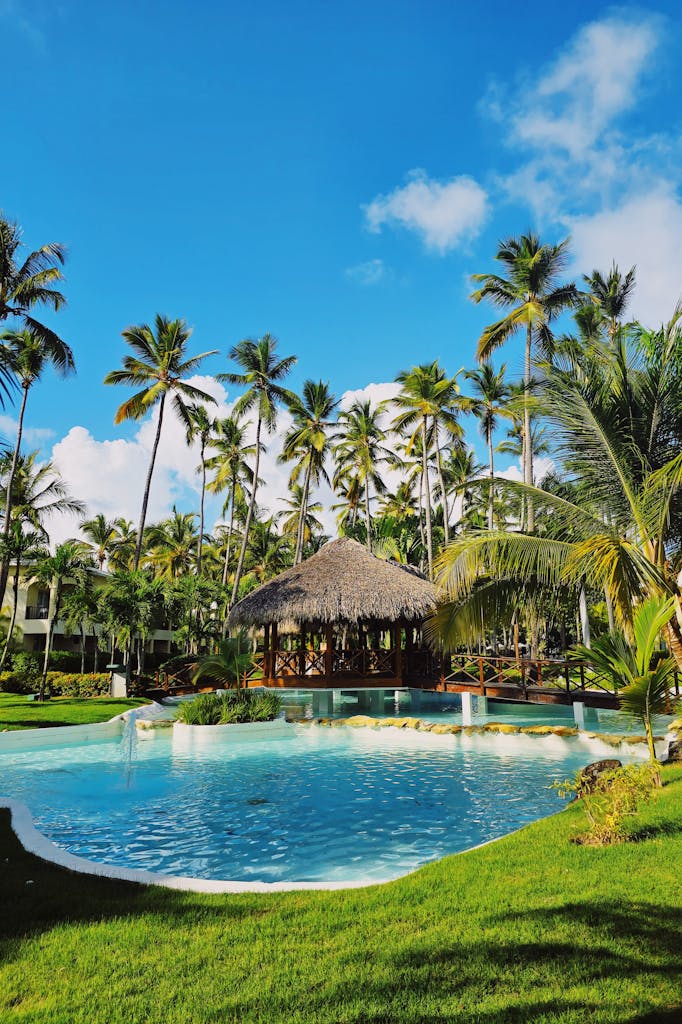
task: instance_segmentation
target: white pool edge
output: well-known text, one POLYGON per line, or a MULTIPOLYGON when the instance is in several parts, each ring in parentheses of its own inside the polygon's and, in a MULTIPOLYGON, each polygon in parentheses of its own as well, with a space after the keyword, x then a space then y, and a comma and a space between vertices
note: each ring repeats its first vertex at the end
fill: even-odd
MULTIPOLYGON (((367 888, 390 883, 406 877, 434 862, 430 862, 392 879, 365 879, 329 882, 317 881, 306 882, 286 881, 279 882, 237 881, 197 878, 189 876, 175 876, 139 869, 133 869, 92 861, 72 854, 56 845, 36 828, 30 808, 21 801, 0 796, 0 809, 10 810, 12 829, 26 852, 33 854, 48 862, 80 874, 146 885, 153 885, 174 890, 210 894, 273 893, 295 891, 338 891, 367 888)), ((159 703, 132 708, 106 723, 98 723, 99 727, 136 718, 154 719, 162 716, 166 711, 159 703)), ((459 856, 498 842, 527 828, 535 822, 529 822, 508 833, 447 856, 459 856)), ((20 730, 18 734, 26 736, 27 732, 63 732, 64 727, 47 730, 20 730)), ((596 741, 584 737, 588 749, 596 741)), ((674 736, 669 732, 665 738, 667 750, 667 741, 674 736)), ((91 728, 72 726, 69 730, 91 728)), ((555 816, 551 814, 536 820, 555 816)), ((560 808, 555 814, 561 813, 564 808, 560 808)), ((545 735, 536 739, 547 739, 545 735)))

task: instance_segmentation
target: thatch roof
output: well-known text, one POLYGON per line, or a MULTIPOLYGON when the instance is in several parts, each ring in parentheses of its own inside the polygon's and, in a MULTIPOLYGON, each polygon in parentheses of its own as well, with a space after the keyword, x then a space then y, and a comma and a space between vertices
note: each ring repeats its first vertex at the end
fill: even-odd
POLYGON ((413 569, 375 557, 364 546, 353 540, 342 538, 328 543, 317 553, 299 565, 288 569, 272 580, 262 585, 236 604, 229 616, 229 625, 250 627, 276 623, 317 624, 337 623, 348 624, 371 621, 386 623, 401 621, 413 622, 422 619, 434 610, 436 603, 436 588, 413 569))

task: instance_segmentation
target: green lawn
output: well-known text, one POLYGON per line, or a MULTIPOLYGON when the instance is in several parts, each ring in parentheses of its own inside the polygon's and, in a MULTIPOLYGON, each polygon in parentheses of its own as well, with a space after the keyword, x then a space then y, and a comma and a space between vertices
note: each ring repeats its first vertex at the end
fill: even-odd
POLYGON ((58 697, 44 702, 29 702, 24 695, 0 693, 0 731, 95 723, 106 721, 127 710, 149 702, 143 699, 81 698, 58 697))
POLYGON ((208 897, 72 875, 24 853, 9 830, 7 815, 0 823, 0 1020, 46 1024, 191 1024, 195 1022, 234 1022, 340 1024, 347 1022, 444 1022, 594 1024, 682 1020, 680 869, 682 862, 682 766, 665 769, 666 786, 632 826, 637 841, 601 850, 568 842, 582 818, 578 805, 488 847, 443 860, 397 882, 361 891, 208 897))

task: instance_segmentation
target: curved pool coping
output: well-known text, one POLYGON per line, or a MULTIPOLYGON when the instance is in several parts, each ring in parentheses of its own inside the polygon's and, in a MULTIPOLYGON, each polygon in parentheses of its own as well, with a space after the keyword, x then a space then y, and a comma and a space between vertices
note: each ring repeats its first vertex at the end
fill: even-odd
MULTIPOLYGON (((26 851, 52 864, 80 874, 144 885, 153 885, 174 890, 210 894, 277 893, 295 891, 337 891, 366 888, 389 883, 407 877, 428 864, 422 865, 395 878, 382 880, 365 879, 329 882, 317 881, 302 882, 292 881, 270 882, 221 880, 169 875, 142 869, 133 869, 94 861, 72 854, 58 846, 36 828, 31 811, 23 801, 0 797, 0 809, 10 810, 11 828, 26 851)), ((92 725, 67 727, 72 737, 71 729, 90 730, 97 726, 109 726, 138 718, 151 719, 162 717, 166 711, 160 704, 152 703, 125 712, 106 722, 92 725)), ((500 841, 536 823, 529 822, 503 835, 446 856, 458 856, 500 841)), ((20 735, 43 733, 64 733, 64 727, 44 730, 18 730, 20 735)), ((587 737, 586 750, 595 746, 594 740, 587 737)), ((544 820, 553 814, 536 819, 544 820)), ((555 814, 561 813, 564 808, 560 808, 555 814)), ((17 735, 13 732, 4 735, 17 735)))

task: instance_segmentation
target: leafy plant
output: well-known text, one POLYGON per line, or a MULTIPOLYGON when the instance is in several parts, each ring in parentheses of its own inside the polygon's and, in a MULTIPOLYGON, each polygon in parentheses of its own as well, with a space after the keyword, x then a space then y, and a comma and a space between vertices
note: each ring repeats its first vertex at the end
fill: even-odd
POLYGON ((218 654, 204 656, 199 662, 193 677, 193 683, 204 682, 216 683, 220 687, 238 685, 241 677, 245 674, 252 665, 253 659, 251 644, 245 633, 241 633, 234 637, 230 637, 222 641, 219 645, 218 654))
POLYGON ((193 700, 183 702, 178 709, 177 721, 190 725, 240 724, 250 722, 273 721, 281 711, 281 699, 275 694, 256 694, 249 691, 233 691, 220 695, 212 693, 200 695, 193 700))
POLYGON ((571 796, 579 799, 589 824, 588 831, 575 837, 576 842, 587 845, 607 845, 628 840, 627 820, 636 814, 640 807, 651 799, 654 786, 661 785, 657 767, 652 764, 623 766, 600 774, 596 780, 587 780, 581 769, 574 779, 553 783, 562 799, 571 796))
POLYGON ((671 678, 675 668, 674 659, 665 656, 654 658, 657 639, 662 629, 666 626, 674 612, 674 599, 660 596, 652 596, 638 607, 633 616, 633 643, 621 632, 615 632, 594 642, 591 648, 581 646, 574 649, 571 656, 587 661, 620 695, 621 709, 641 722, 645 731, 652 764, 657 765, 652 720, 654 715, 664 713, 670 704, 669 693, 671 678))

